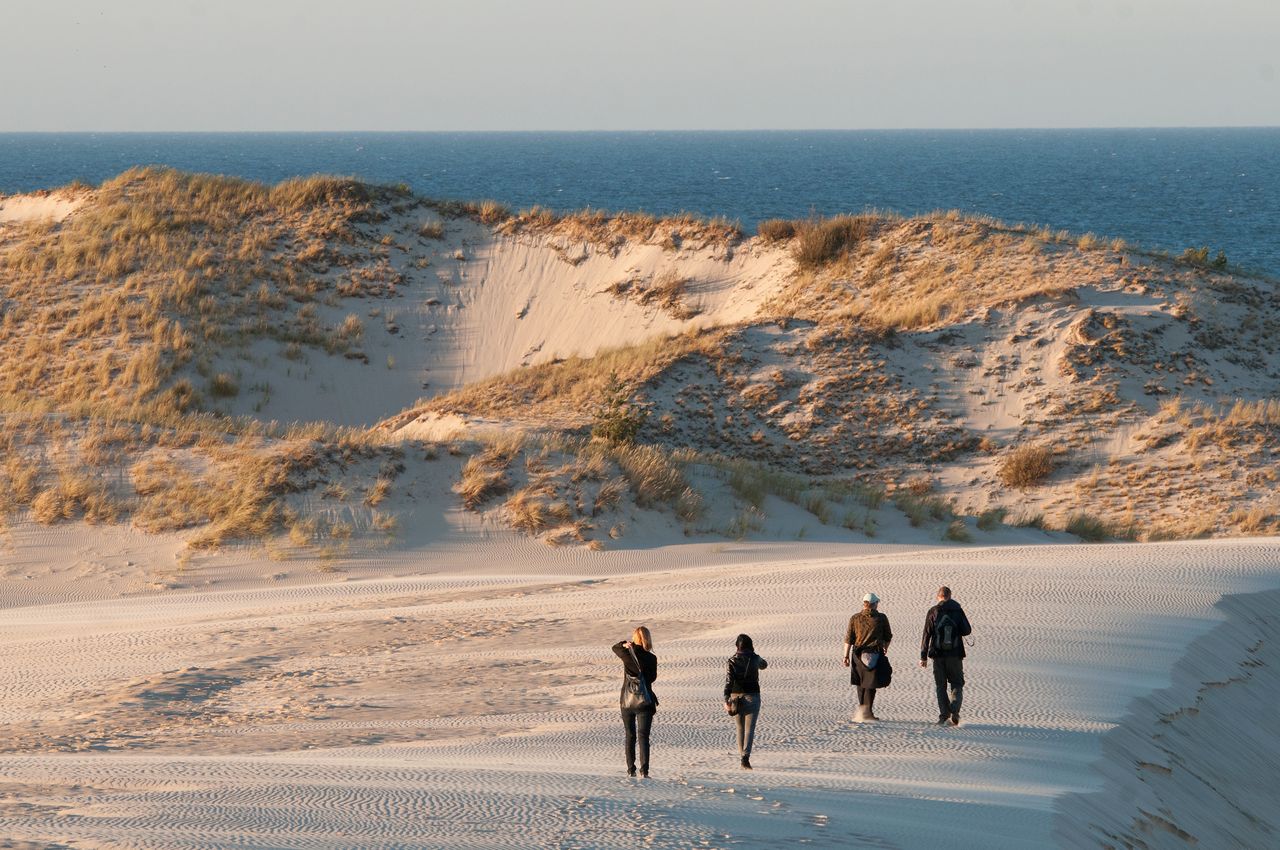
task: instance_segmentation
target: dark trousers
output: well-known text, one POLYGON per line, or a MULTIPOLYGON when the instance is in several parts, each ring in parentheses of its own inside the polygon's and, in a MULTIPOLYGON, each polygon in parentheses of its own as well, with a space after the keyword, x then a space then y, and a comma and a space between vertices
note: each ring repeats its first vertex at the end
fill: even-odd
POLYGON ((650 755, 650 733, 654 712, 650 710, 637 711, 623 709, 621 714, 626 734, 625 752, 628 772, 634 772, 636 768, 636 759, 637 741, 639 744, 639 766, 641 772, 647 773, 649 769, 650 755))
POLYGON ((939 716, 956 714, 960 711, 963 695, 964 680, 963 665, 963 658, 956 656, 951 657, 937 657, 933 659, 933 667, 939 716), (948 685, 951 689, 952 695, 948 696, 948 685))
POLYGON ((751 755, 756 725, 761 707, 761 694, 743 694, 741 698, 739 710, 734 718, 736 727, 739 756, 747 757, 751 755))

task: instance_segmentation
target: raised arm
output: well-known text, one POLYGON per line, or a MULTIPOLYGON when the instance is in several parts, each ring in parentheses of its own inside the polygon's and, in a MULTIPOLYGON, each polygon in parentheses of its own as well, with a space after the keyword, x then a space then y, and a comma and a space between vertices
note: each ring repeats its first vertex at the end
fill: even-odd
POLYGON ((640 671, 636 669, 636 665, 629 650, 628 642, 621 641, 612 646, 612 651, 619 657, 623 664, 625 670, 633 675, 639 675, 640 671))

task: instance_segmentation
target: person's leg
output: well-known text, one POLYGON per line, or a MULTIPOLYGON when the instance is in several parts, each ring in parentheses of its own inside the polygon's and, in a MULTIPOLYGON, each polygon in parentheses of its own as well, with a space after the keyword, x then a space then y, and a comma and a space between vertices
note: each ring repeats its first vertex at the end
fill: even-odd
POLYGON ((649 771, 650 757, 650 737, 651 727, 654 715, 654 711, 644 711, 635 713, 639 746, 639 768, 642 775, 647 776, 649 771))
POLYGON ((630 775, 634 775, 636 768, 637 715, 634 711, 622 710, 622 716, 625 732, 625 753, 627 770, 630 775))
POLYGON ((948 670, 947 659, 943 657, 933 658, 933 669, 936 692, 936 699, 938 707, 940 720, 945 720, 949 718, 951 712, 947 678, 948 670))
POLYGON ((750 757, 753 745, 754 735, 761 705, 760 695, 752 695, 748 697, 747 706, 750 712, 743 716, 743 724, 745 735, 745 739, 740 747, 741 754, 745 760, 750 757))
POLYGON ((740 756, 744 754, 745 732, 745 718, 743 713, 740 709, 733 719, 735 724, 738 750, 740 756))
POLYGON ((947 678, 952 690, 952 697, 950 701, 950 711, 954 720, 958 715, 962 705, 964 684, 963 659, 958 657, 948 659, 947 678))
POLYGON ((868 688, 864 690, 866 697, 866 702, 864 708, 864 716, 869 719, 875 719, 874 712, 874 703, 877 689, 873 688, 868 688))

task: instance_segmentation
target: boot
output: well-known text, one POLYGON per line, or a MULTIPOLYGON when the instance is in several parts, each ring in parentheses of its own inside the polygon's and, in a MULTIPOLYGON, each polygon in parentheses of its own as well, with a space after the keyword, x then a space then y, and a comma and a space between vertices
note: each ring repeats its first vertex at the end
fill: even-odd
POLYGON ((741 767, 748 770, 752 769, 748 755, 743 755, 741 758, 741 767))
POLYGON ((959 726, 959 714, 963 697, 963 687, 954 688, 953 697, 950 704, 950 720, 952 725, 959 726))

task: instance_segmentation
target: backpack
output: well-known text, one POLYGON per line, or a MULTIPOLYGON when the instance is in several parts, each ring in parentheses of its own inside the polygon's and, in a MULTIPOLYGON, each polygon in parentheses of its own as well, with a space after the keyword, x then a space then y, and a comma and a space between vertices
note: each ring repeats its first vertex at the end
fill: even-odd
POLYGON ((940 609, 935 621, 934 632, 934 646, 937 651, 949 652, 955 649, 959 641, 956 622, 949 611, 944 612, 940 609))

